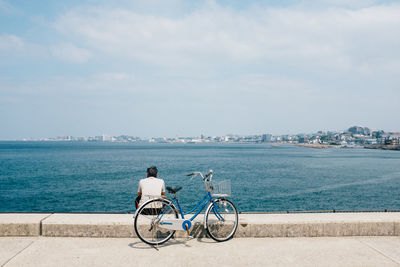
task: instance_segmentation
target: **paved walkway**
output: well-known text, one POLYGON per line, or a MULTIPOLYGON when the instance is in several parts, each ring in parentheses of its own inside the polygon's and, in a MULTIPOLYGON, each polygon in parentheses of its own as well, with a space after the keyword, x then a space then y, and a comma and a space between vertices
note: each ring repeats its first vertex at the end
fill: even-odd
POLYGON ((134 238, 113 238, 29 237, 0 237, 0 264, 6 266, 190 266, 322 266, 400 266, 400 237, 329 237, 299 238, 238 238, 222 243, 216 243, 209 239, 177 240, 171 240, 157 249, 146 245, 134 238))

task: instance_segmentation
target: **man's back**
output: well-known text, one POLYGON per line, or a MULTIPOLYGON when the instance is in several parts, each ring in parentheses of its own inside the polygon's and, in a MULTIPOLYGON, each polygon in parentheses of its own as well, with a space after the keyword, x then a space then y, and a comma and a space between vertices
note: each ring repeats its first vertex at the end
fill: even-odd
POLYGON ((148 178, 141 179, 139 183, 138 192, 139 193, 141 193, 141 199, 139 203, 139 207, 140 206, 147 201, 155 197, 160 197, 165 191, 165 184, 163 180, 155 177, 146 177, 148 178))

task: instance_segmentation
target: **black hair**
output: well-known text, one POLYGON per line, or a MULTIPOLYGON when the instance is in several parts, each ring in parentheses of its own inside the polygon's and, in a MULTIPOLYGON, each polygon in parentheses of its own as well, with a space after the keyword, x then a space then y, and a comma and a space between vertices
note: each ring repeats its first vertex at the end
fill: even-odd
POLYGON ((158 170, 156 166, 152 166, 148 168, 147 169, 147 176, 150 177, 157 177, 158 171, 158 170))

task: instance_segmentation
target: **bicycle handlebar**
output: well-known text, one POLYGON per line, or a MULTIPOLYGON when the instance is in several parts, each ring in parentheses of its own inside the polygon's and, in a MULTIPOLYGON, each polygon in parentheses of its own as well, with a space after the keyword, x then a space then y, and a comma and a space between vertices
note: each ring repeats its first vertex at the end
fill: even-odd
POLYGON ((195 176, 200 175, 203 180, 205 180, 205 179, 210 177, 209 181, 210 180, 212 179, 213 171, 214 170, 210 170, 206 175, 204 175, 200 172, 195 172, 185 175, 188 176, 194 176, 190 179, 193 179, 195 176))
POLYGON ((213 172, 213 170, 210 170, 208 174, 205 175, 206 179, 207 178, 211 176, 212 176, 213 172))

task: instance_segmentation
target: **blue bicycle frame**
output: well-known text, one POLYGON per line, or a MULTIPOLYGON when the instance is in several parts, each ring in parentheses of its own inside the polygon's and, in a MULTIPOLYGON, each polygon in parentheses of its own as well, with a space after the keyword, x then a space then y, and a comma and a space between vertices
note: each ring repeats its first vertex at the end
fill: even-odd
POLYGON ((185 220, 185 215, 187 215, 198 209, 197 212, 188 220, 191 222, 195 219, 209 202, 213 204, 215 208, 214 213, 218 219, 224 221, 224 219, 220 214, 213 198, 210 192, 206 192, 208 193, 196 204, 194 208, 193 208, 189 211, 185 213, 183 211, 180 205, 178 198, 175 196, 173 197, 171 202, 163 212, 159 218, 158 217, 158 221, 160 221, 164 215, 165 211, 173 204, 176 203, 176 205, 183 220, 184 218, 185 220))

